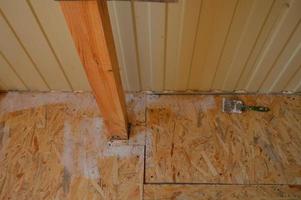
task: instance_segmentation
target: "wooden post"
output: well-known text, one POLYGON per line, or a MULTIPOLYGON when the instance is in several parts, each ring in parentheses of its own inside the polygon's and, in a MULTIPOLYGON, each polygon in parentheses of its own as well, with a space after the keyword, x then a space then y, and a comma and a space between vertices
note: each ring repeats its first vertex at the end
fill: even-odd
POLYGON ((113 38, 106 0, 84 0, 80 1, 61 1, 60 4, 79 55, 86 72, 89 81, 95 96, 108 131, 108 137, 111 139, 128 139, 127 128, 127 120, 125 100, 121 83, 117 58, 113 38))

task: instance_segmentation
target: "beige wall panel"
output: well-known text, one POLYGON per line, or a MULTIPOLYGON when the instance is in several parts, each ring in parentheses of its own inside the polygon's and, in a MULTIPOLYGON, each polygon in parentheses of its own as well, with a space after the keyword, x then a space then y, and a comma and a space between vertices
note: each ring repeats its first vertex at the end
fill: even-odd
POLYGON ((141 75, 142 89, 145 90, 153 90, 158 91, 163 90, 164 76, 164 59, 165 55, 164 51, 165 37, 165 10, 166 4, 164 3, 134 2, 134 13, 136 26, 137 36, 137 44, 138 46, 141 75))
MULTIPOLYGON (((46 91, 49 89, 36 67, 30 58, 26 53, 18 40, 9 26, 6 22, 2 15, 0 15, 0 49, 5 57, 6 57, 19 75, 24 81, 28 89, 42 91, 46 91)), ((9 87, 6 89, 10 89, 9 87)))
POLYGON ((235 90, 237 83, 245 65, 256 42, 264 24, 269 15, 275 1, 269 0, 261 1, 263 0, 256 0, 252 7, 252 10, 248 19, 246 23, 246 27, 244 28, 242 36, 239 41, 239 45, 236 51, 234 59, 229 67, 229 69, 227 72, 225 81, 222 89, 227 91, 231 91, 235 90))
POLYGON ((140 70, 138 65, 137 52, 135 38, 135 31, 133 21, 133 16, 132 3, 129 1, 112 1, 108 2, 109 10, 113 31, 115 43, 117 49, 117 53, 119 61, 120 68, 121 68, 124 74, 123 76, 126 87, 126 90, 135 91, 140 91, 140 70))
POLYGON ((43 33, 40 28, 38 23, 35 18, 29 6, 26 1, 12 0, 0 0, 0 7, 5 16, 13 27, 16 33, 21 40, 27 50, 39 68, 41 72, 51 89, 56 90, 70 90, 71 88, 63 72, 61 67, 57 61, 43 33))
MULTIPOLYGON (((285 85, 286 87, 294 75, 298 73, 298 70, 300 70, 301 62, 301 45, 298 46, 298 47, 291 58, 290 57, 290 61, 286 63, 286 65, 282 71, 281 74, 280 78, 274 83, 270 90, 276 92, 286 90, 285 85)), ((301 77, 300 80, 301 82, 301 77)))
POLYGON ((238 52, 237 51, 238 48, 241 42, 241 37, 242 39, 244 29, 246 29, 246 23, 249 18, 250 18, 250 14, 255 3, 255 0, 245 0, 241 1, 238 1, 238 3, 233 16, 232 22, 229 28, 229 31, 227 39, 225 42, 225 46, 224 48, 217 67, 215 76, 214 78, 212 87, 216 89, 222 89, 224 84, 225 78, 230 66, 234 59, 234 58, 238 52))
POLYGON ((135 23, 139 58, 141 67, 142 90, 174 90, 181 91, 189 89, 203 91, 219 89, 225 91, 233 91, 239 89, 245 89, 250 92, 258 91, 263 92, 279 91, 279 87, 285 87, 287 83, 282 83, 282 80, 288 82, 298 62, 297 55, 295 49, 287 50, 287 55, 282 58, 291 60, 289 65, 286 61, 287 70, 281 70, 275 65, 283 52, 291 35, 299 20, 300 1, 288 0, 233 0, 229 1, 221 0, 181 0, 177 3, 168 3, 164 19, 164 3, 158 3, 134 2, 135 23), (264 85, 266 77, 272 80, 276 79, 279 81, 264 85), (154 12, 151 7, 157 5, 156 14, 158 18, 154 20, 154 12), (165 69, 162 73, 162 61, 165 55, 165 69), (294 58, 288 56, 289 52, 296 54, 294 58), (160 76, 165 73, 165 80, 160 76), (153 21, 158 22, 154 28, 153 21), (164 40, 164 25, 166 41, 164 40), (155 34, 158 39, 153 39, 155 34), (164 47, 166 52, 161 52, 164 47), (282 72, 280 77, 277 72, 282 72), (161 85, 163 79, 165 85, 161 85))
POLYGON ((4 54, 0 53, 0 80, 4 88, 2 89, 9 90, 7 89, 14 90, 25 90, 27 89, 23 82, 19 77, 12 66, 8 63, 6 59, 3 55, 4 54))
POLYGON ((150 45, 151 32, 150 21, 150 3, 146 2, 134 2, 133 10, 134 14, 134 19, 136 24, 137 46, 139 54, 139 64, 141 72, 141 78, 142 90, 151 90, 152 88, 152 71, 151 66, 152 68, 151 53, 152 53, 150 45))
POLYGON ((151 82, 152 90, 157 91, 161 91, 163 90, 165 74, 165 26, 166 3, 152 3, 150 6, 150 18, 149 16, 150 23, 151 35, 150 33, 149 43, 151 51, 150 50, 151 62, 151 70, 152 68, 151 77, 151 82))
POLYGON ((299 68, 297 71, 293 76, 286 86, 285 89, 285 90, 290 91, 294 91, 301 92, 301 65, 300 63, 299 68))
POLYGON ((191 62, 193 55, 198 24, 200 11, 202 5, 202 1, 198 0, 183 0, 178 3, 170 3, 168 13, 167 41, 166 64, 166 90, 186 90, 188 85, 190 70, 191 62), (176 16, 180 17, 179 22, 176 16), (179 34, 177 39, 176 34, 179 34))
POLYGON ((83 67, 80 60, 76 50, 72 39, 66 23, 58 1, 48 0, 29 0, 29 4, 33 9, 47 36, 55 54, 63 69, 71 85, 73 90, 90 90, 89 84, 83 67))
POLYGON ((289 0, 276 0, 273 4, 272 10, 270 12, 267 19, 262 28, 254 46, 250 53, 249 57, 240 76, 235 89, 240 90, 245 89, 249 79, 252 71, 256 62, 256 60, 260 55, 262 52, 264 48, 265 43, 269 40, 270 36, 276 28, 277 26, 280 22, 283 16, 287 11, 288 8, 287 3, 291 1, 289 0))
POLYGON ((199 22, 199 17, 201 10, 202 5, 204 0, 200 1, 201 0, 186 0, 184 5, 185 9, 185 13, 184 14, 182 35, 180 41, 180 47, 179 64, 176 76, 174 76, 176 79, 176 90, 187 90, 189 81, 191 66, 192 60, 194 53, 195 49, 195 45, 197 33, 199 22))
POLYGON ((0 80, 0 91, 4 91, 8 89, 5 89, 8 87, 0 80))
POLYGON ((301 27, 300 22, 298 26, 293 32, 293 34, 290 38, 285 47, 285 48, 282 53, 277 59, 270 70, 270 71, 263 84, 260 89, 261 92, 270 92, 277 91, 274 87, 281 79, 286 78, 282 76, 287 76, 285 72, 290 69, 293 68, 292 70, 296 69, 301 63, 301 27))
POLYGON ((292 33, 298 25, 299 21, 301 17, 301 1, 297 0, 298 1, 293 1, 289 8, 274 31, 273 32, 264 48, 255 65, 251 74, 250 73, 250 78, 247 84, 246 89, 248 91, 255 92, 259 91, 259 90, 268 74, 280 55, 282 54, 288 41, 292 35, 292 33))
MULTIPOLYGON (((279 92, 285 90, 300 90, 301 64, 301 21, 301 0, 180 0, 176 3, 167 3, 132 1, 109 1, 109 10, 123 85, 126 91, 137 91, 144 90, 161 91, 165 90, 180 91, 191 90, 206 91, 218 89, 224 91, 245 90, 249 92, 279 92)), ((12 73, 12 77, 1 76, 0 83, 2 89, 18 89, 39 90, 44 91, 49 89, 60 90, 90 90, 89 85, 61 11, 58 2, 51 0, 1 0, 0 7, 3 17, 0 17, 0 50, 3 56, 2 62, 7 75, 12 73)))
POLYGON ((175 74, 177 73, 179 65, 180 51, 180 43, 183 32, 183 19, 185 11, 185 0, 180 0, 179 3, 172 3, 167 4, 167 10, 166 39, 166 53, 165 74, 165 78, 164 89, 167 90, 172 90, 176 89, 176 84, 177 78, 176 80, 175 74))
POLYGON ((229 28, 231 24, 232 19, 235 8, 237 5, 237 0, 231 0, 227 1, 221 0, 205 0, 203 3, 201 12, 195 49, 192 62, 190 78, 189 83, 189 88, 195 90, 210 90, 218 63, 220 55, 222 54, 224 43, 227 38, 229 28))

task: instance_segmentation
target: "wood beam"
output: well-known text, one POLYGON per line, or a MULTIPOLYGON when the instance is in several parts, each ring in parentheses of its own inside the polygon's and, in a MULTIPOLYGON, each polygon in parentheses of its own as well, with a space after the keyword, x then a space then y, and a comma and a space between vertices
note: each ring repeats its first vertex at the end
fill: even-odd
POLYGON ((79 55, 86 72, 87 76, 105 122, 108 132, 108 137, 111 139, 128 139, 127 128, 127 119, 125 101, 120 77, 118 63, 113 38, 106 0, 91 0, 87 1, 83 0, 81 1, 61 1, 60 4, 79 55))

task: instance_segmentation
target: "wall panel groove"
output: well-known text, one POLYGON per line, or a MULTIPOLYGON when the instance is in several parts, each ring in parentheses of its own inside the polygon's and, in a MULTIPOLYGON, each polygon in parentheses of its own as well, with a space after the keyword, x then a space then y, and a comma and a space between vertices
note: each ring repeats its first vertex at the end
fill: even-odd
MULTIPOLYGON (((301 0, 177 0, 179 1, 166 3, 160 2, 126 1, 109 1, 109 10, 123 85, 126 91, 139 91, 143 90, 160 91, 189 91, 193 90, 206 92, 218 90, 228 92, 239 90, 244 90, 248 92, 280 92, 286 90, 301 92, 300 86, 301 46, 300 22, 301 18, 301 0)), ((46 91, 50 89, 59 90, 90 90, 86 76, 63 17, 58 2, 51 0, 1 0, 0 5, 0 50, 7 60, 2 57, 2 64, 1 69, 12 75, 7 84, 1 75, 2 88, 26 90, 25 84, 31 90, 46 91), (14 70, 8 70, 9 62, 14 70)))
POLYGON ((62 64, 55 51, 44 29, 33 7, 29 0, 26 0, 26 2, 32 13, 34 17, 37 24, 38 24, 39 28, 43 35, 48 45, 51 52, 59 67, 59 68, 63 75, 65 79, 68 84, 68 85, 73 91, 73 87, 68 78, 65 71, 64 70, 62 66, 62 64))
POLYGON ((0 38, 0 47, 3 52, 6 56, 15 67, 31 90, 35 90, 46 91, 50 88, 45 79, 38 68, 36 64, 29 53, 26 49, 22 42, 15 32, 12 26, 9 22, 5 17, 1 9, 0 10, 0 28, 1 26, 0 33, 1 37, 0 38))
MULTIPOLYGON (((153 27, 154 13, 150 8, 156 6, 156 14, 160 15, 166 4, 160 3, 133 2, 133 11, 135 16, 134 27, 137 27, 134 34, 137 38, 137 59, 141 61, 141 72, 140 77, 144 90, 152 90, 156 91, 171 90, 179 91, 192 90, 204 91, 219 90, 226 91, 245 90, 249 92, 279 92, 283 90, 299 63, 299 55, 294 48, 285 44, 298 21, 301 8, 300 1, 296 0, 197 0, 180 0, 176 3, 168 3, 165 9, 165 16, 157 20, 158 24, 165 24, 165 40, 154 40, 152 35, 162 33, 163 28, 153 27), (160 52, 160 48, 163 44, 165 49, 164 53, 160 52), (281 63, 278 63, 283 51, 287 56, 282 56, 281 63), (164 65, 157 60, 162 60, 164 55, 164 65), (154 46, 159 47, 158 51, 154 51, 154 46), (158 72, 156 77, 153 72, 158 72), (165 82, 161 85, 162 78, 165 82)), ((297 46, 300 42, 296 35, 297 46)), ((127 88, 132 92, 136 89, 127 88)))

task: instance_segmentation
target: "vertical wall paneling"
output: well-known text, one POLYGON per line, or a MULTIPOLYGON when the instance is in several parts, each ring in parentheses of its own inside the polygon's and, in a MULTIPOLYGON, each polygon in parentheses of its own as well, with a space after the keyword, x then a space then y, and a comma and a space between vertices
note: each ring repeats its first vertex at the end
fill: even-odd
POLYGON ((167 8, 166 41, 166 49, 165 72, 165 79, 164 88, 167 90, 174 90, 176 87, 176 79, 175 74, 177 73, 179 65, 180 51, 180 43, 183 32, 183 19, 185 10, 185 6, 182 4, 185 4, 185 0, 180 0, 179 3, 169 3, 167 4, 167 8))
POLYGON ((21 40, 27 50, 35 61, 41 72, 51 89, 58 90, 69 90, 71 89, 65 76, 50 47, 35 17, 26 1, 10 0, 1 0, 0 5, 1 9, 11 25, 13 26, 16 33, 21 40))
POLYGON ((0 55, 0 81, 4 83, 7 88, 3 88, 5 89, 18 90, 25 90, 27 89, 23 82, 22 81, 18 76, 10 65, 5 58, 4 59, 2 52, 0 55))
POLYGON ((269 40, 270 36, 275 29, 285 13, 286 13, 287 7, 288 9, 287 4, 289 1, 280 0, 276 0, 273 4, 272 8, 268 17, 261 30, 252 50, 247 60, 239 78, 239 79, 236 84, 236 88, 234 88, 238 90, 243 89, 245 89, 246 86, 257 59, 263 51, 265 43, 269 40))
POLYGON ((7 86, 3 83, 5 82, 2 82, 0 79, 0 91, 4 91, 7 90, 7 86))
POLYGON ((244 45, 245 44, 241 44, 242 42, 241 36, 246 26, 247 19, 251 17, 250 16, 251 11, 254 6, 254 0, 249 0, 251 1, 238 1, 237 3, 237 7, 234 12, 233 18, 231 24, 229 28, 229 31, 227 39, 225 42, 225 46, 221 55, 216 71, 212 87, 216 89, 222 89, 224 85, 224 81, 226 77, 229 67, 233 61, 236 57, 237 49, 239 45, 239 44, 244 45))
POLYGON ((157 91, 163 91, 165 68, 165 23, 166 19, 165 17, 166 7, 166 3, 153 3, 150 5, 149 20, 150 20, 149 24, 151 32, 149 40, 151 59, 152 78, 151 82, 152 90, 157 91))
MULTIPOLYGON (((280 92, 284 90, 294 91, 300 91, 301 41, 301 0, 179 0, 174 3, 133 1, 108 1, 109 11, 114 37, 123 85, 126 91, 139 91, 143 90, 160 91, 184 91, 188 90, 207 91, 217 90, 231 92, 237 90, 244 90, 248 92, 280 92)), ((58 2, 51 0, 1 0, 0 5, 0 50, 6 67, 6 74, 14 74, 8 83, 1 79, 1 87, 8 90, 18 88, 33 90, 46 91, 50 89, 61 90, 90 90, 85 74, 58 2)))
POLYGON ((227 1, 219 0, 205 0, 203 3, 199 21, 198 33, 196 41, 196 46, 193 57, 191 69, 189 88, 195 90, 211 90, 211 85, 213 80, 220 56, 222 53, 223 47, 228 35, 228 31, 230 27, 234 12, 237 4, 237 0, 231 0, 227 1))
POLYGON ((295 74, 292 76, 290 80, 285 87, 284 90, 289 91, 301 91, 301 65, 299 65, 299 67, 295 74))
POLYGON ((283 52, 289 40, 297 26, 300 20, 301 14, 300 10, 301 8, 301 1, 292 1, 282 18, 281 18, 279 23, 271 35, 269 39, 265 45, 263 51, 257 60, 254 66, 246 87, 246 90, 253 92, 255 92, 259 90, 266 77, 271 69, 273 68, 279 57, 283 52))
POLYGON ((137 56, 137 51, 135 41, 135 37, 133 20, 132 3, 129 1, 120 2, 112 1, 108 3, 112 27, 114 35, 115 44, 116 46, 119 63, 125 88, 127 90, 132 89, 130 90, 138 91, 141 89, 140 82, 140 73, 137 56))
POLYGON ((266 1, 259 0, 255 0, 250 13, 246 22, 244 26, 243 31, 239 40, 238 45, 236 49, 234 58, 231 63, 225 77, 225 80, 223 85, 222 90, 231 91, 235 90, 236 85, 242 72, 244 67, 253 48, 268 17, 275 1, 271 0, 264 0, 266 1))
POLYGON ((137 34, 137 42, 138 46, 141 75, 142 89, 145 90, 149 90, 151 89, 157 91, 163 90, 164 76, 164 59, 165 55, 164 51, 165 37, 165 8, 166 4, 164 3, 135 2, 134 3, 134 11, 137 34))
POLYGON ((199 26, 200 16, 202 11, 202 7, 204 3, 204 0, 200 1, 196 0, 191 1, 187 0, 185 2, 185 11, 182 28, 183 27, 180 46, 179 69, 175 77, 177 81, 176 88, 178 90, 187 90, 188 85, 190 76, 191 67, 196 45, 196 41, 197 33, 199 26))
POLYGON ((137 46, 139 54, 139 59, 140 63, 139 63, 141 74, 141 78, 142 90, 150 90, 151 88, 152 71, 151 66, 152 68, 151 53, 150 40, 151 36, 150 17, 150 3, 146 2, 134 2, 133 10, 134 16, 134 20, 136 24, 137 38, 136 37, 137 42, 137 46))
POLYGON ((71 35, 68 29, 59 5, 59 1, 53 1, 45 0, 47 1, 35 0, 28 0, 28 4, 32 7, 32 11, 36 14, 38 20, 45 32, 47 38, 53 49, 54 55, 57 56, 57 61, 60 62, 62 69, 65 73, 73 90, 90 90, 88 81, 72 40, 71 35))
POLYGON ((294 73, 299 66, 301 62, 301 29, 300 20, 298 26, 297 24, 297 29, 293 31, 293 34, 290 38, 285 48, 280 56, 278 57, 268 75, 265 79, 260 91, 264 92, 266 91, 270 92, 274 90, 276 85, 278 87, 277 90, 281 90, 281 84, 283 84, 287 82, 287 81, 283 80, 290 76, 286 73, 292 74, 290 73, 294 73))
MULTIPOLYGON (((19 75, 24 81, 28 89, 34 90, 45 91, 49 89, 38 70, 36 68, 35 64, 26 53, 26 51, 22 45, 15 36, 13 32, 5 20, 5 19, 1 13, 0 18, 0 50, 2 53, 9 61, 19 75)), ((5 89, 14 89, 9 87, 5 89)), ((11 85, 10 83, 6 85, 11 85)))

